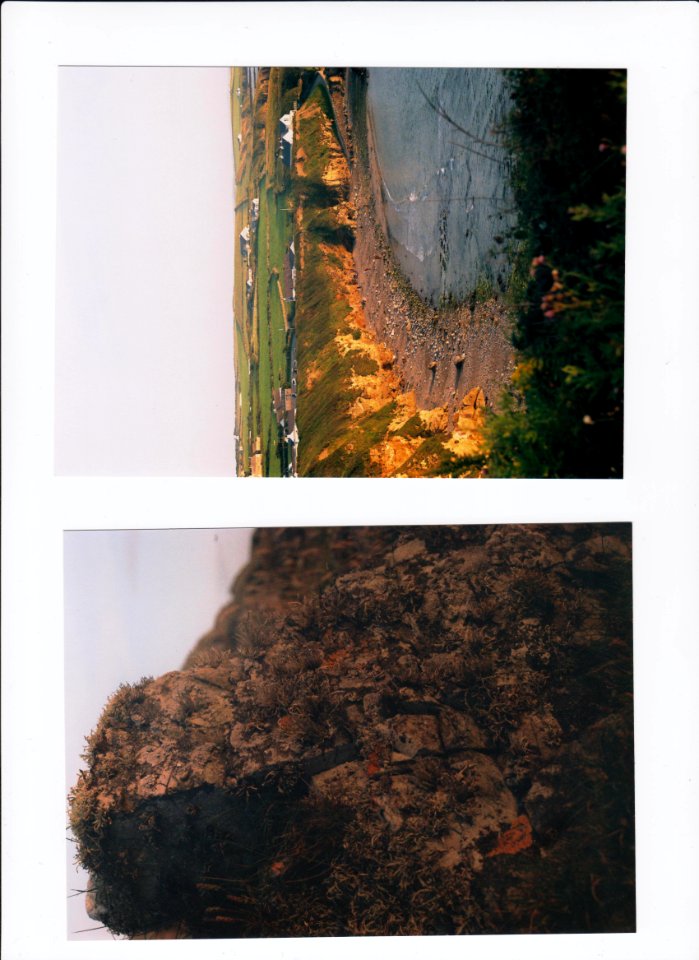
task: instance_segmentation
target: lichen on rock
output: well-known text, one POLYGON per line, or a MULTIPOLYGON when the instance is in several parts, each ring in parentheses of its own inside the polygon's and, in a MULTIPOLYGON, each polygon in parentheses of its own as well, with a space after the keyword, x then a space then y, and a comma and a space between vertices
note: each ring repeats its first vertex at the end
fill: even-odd
POLYGON ((116 691, 87 743, 85 768, 71 794, 70 815, 81 861, 92 874, 91 911, 113 930, 137 937, 169 936, 174 928, 192 937, 622 931, 634 930, 632 676, 630 613, 630 527, 605 525, 294 529, 257 531, 251 563, 234 584, 232 599, 180 670, 116 691))

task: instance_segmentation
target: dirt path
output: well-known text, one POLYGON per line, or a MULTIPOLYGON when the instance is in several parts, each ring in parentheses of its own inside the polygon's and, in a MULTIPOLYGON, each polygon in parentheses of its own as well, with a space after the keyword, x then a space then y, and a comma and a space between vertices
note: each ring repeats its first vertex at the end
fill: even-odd
POLYGON ((352 153, 352 196, 357 212, 354 258, 366 316, 377 335, 395 354, 395 367, 407 390, 414 390, 418 406, 425 408, 448 406, 451 427, 453 415, 466 393, 477 386, 483 390, 488 405, 493 406, 510 379, 514 366, 514 351, 510 342, 511 321, 502 303, 494 298, 476 305, 473 311, 466 304, 437 311, 423 303, 398 271, 387 240, 387 229, 380 202, 382 183, 373 143, 370 116, 365 117, 355 116, 351 119, 352 153), (366 146, 364 161, 358 144, 361 137, 366 146))

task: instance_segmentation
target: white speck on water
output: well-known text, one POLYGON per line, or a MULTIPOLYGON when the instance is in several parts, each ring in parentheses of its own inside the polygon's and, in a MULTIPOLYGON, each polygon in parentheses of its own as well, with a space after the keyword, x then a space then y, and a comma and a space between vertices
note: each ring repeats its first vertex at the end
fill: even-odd
POLYGON ((508 104, 505 72, 495 69, 458 69, 372 68, 369 72, 368 97, 378 161, 384 184, 384 209, 391 244, 398 263, 416 290, 424 291, 424 298, 436 305, 444 294, 464 300, 483 276, 494 282, 498 274, 507 279, 510 267, 505 245, 495 244, 494 236, 507 233, 514 224, 514 204, 506 172, 507 151, 497 141, 508 104), (440 104, 449 116, 471 135, 466 135, 437 113, 427 100, 440 104))

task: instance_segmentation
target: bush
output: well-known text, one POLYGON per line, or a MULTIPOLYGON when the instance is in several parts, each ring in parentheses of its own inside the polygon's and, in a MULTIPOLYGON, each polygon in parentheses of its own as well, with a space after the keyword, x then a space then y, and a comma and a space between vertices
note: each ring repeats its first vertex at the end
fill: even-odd
POLYGON ((625 216, 625 106, 626 80, 624 71, 571 70, 530 70, 510 72, 514 105, 507 122, 507 137, 515 159, 513 177, 519 214, 516 234, 523 244, 519 273, 529 272, 523 299, 519 305, 513 341, 519 355, 511 393, 503 399, 501 411, 487 420, 485 431, 490 476, 621 477, 623 442, 623 332, 625 216))

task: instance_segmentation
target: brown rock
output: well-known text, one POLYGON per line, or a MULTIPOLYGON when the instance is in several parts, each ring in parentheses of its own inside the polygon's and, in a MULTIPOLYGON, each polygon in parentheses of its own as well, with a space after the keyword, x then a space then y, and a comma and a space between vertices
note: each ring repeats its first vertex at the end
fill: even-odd
POLYGON ((263 530, 255 534, 252 561, 234 584, 233 599, 180 671, 116 691, 87 744, 87 765, 71 795, 71 821, 82 861, 92 873, 91 914, 115 931, 151 938, 176 930, 197 937, 483 932, 607 932, 633 929, 633 759, 628 526, 512 526, 263 530), (606 895, 591 896, 590 876, 599 877, 606 895), (594 557, 594 578, 583 568, 594 557))

